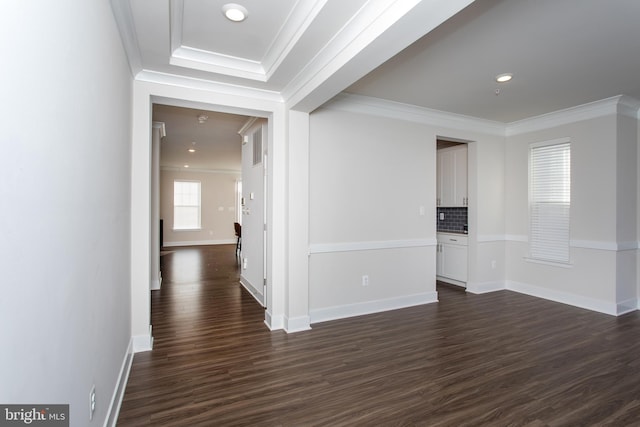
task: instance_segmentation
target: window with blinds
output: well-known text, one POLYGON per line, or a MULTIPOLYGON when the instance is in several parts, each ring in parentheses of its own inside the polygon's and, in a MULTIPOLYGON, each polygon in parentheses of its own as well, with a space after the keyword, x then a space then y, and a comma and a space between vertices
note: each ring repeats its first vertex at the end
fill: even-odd
POLYGON ((196 230, 201 228, 201 185, 200 181, 190 181, 174 180, 174 207, 173 230, 196 230))
POLYGON ((564 263, 569 263, 570 199, 571 188, 570 181, 570 139, 563 139, 530 145, 529 158, 530 162, 529 175, 529 216, 530 224, 529 247, 529 257, 536 260, 564 263))

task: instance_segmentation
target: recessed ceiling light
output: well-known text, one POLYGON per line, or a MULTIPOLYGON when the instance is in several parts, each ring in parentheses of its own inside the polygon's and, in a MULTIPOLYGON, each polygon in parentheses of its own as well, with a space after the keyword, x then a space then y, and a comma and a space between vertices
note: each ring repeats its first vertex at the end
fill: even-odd
POLYGON ((502 73, 504 74, 500 74, 495 77, 496 82, 501 83, 507 82, 511 80, 513 78, 513 74, 511 73, 502 73))
POLYGON ((234 22, 240 22, 245 20, 248 15, 247 9, 240 5, 232 3, 228 3, 230 4, 225 4, 222 8, 223 14, 230 20, 234 22))
POLYGON ((191 149, 188 149, 188 152, 193 153, 197 151, 193 148, 189 148, 191 149))
POLYGON ((185 163, 184 168, 189 168, 189 166, 190 165, 186 164, 185 163))

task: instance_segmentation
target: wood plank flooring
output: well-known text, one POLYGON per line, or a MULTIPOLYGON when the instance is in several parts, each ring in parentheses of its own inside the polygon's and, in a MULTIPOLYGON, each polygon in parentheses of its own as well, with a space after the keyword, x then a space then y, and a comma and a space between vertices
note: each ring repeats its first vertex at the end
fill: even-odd
POLYGON ((281 331, 269 332, 263 323, 264 311, 239 284, 233 245, 182 248, 162 257, 163 286, 151 296, 154 351, 136 354, 117 426, 572 426, 640 426, 640 315, 636 312, 616 318, 507 291, 478 295, 467 294, 461 289, 438 284, 440 303, 312 325, 312 330, 289 335, 281 331))

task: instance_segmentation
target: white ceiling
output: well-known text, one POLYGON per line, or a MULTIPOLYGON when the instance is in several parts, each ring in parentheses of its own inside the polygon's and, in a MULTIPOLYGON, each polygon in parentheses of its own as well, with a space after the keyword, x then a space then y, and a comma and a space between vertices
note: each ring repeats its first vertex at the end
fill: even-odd
MULTIPOLYGON (((225 0, 111 0, 135 78, 159 78, 167 75, 258 91, 253 93, 299 105, 312 98, 306 105, 312 109, 342 91, 506 123, 622 94, 640 98, 640 0, 294 0, 233 0, 250 10, 248 19, 241 23, 228 22, 221 12, 225 0), (514 72, 514 81, 501 85, 495 83, 494 76, 504 72, 514 72), (304 92, 311 81, 318 90, 304 92), (444 20, 469 3, 468 8, 444 20)), ((174 107, 155 111, 166 123, 166 145, 181 144, 200 138, 199 144, 229 141, 236 129, 227 134, 186 136, 199 111, 182 112, 174 107)), ((210 113, 217 123, 229 120, 229 129, 242 121, 236 116, 210 113)), ((219 163, 216 168, 229 169, 229 165, 219 163)))
POLYGON ((185 169, 184 165, 188 165, 190 170, 200 170, 228 172, 240 170, 241 160, 241 138, 237 131, 249 120, 246 116, 156 104, 153 108, 153 121, 165 123, 166 136, 161 141, 161 152, 160 167, 165 168, 185 169), (208 119, 203 123, 199 122, 198 117, 204 115, 208 119), (188 152, 190 148, 196 149, 194 153, 188 152))
POLYGON ((351 93, 369 96, 507 123, 623 94, 640 99, 640 0, 478 0, 461 12, 347 89, 351 93), (496 75, 507 72, 515 74, 511 82, 499 85, 493 80, 496 75), (501 89, 496 97, 495 89, 501 89))

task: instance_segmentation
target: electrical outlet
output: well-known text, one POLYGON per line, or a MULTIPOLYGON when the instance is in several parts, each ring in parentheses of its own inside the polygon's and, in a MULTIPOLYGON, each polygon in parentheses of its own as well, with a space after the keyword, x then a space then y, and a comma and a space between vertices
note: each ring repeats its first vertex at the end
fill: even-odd
POLYGON ((90 391, 89 398, 90 407, 89 420, 92 420, 93 418, 96 406, 96 396, 95 385, 92 385, 92 387, 90 391))
POLYGON ((369 276, 367 275, 363 275, 362 278, 362 286, 365 287, 369 285, 369 276))
POLYGON ((445 218, 444 212, 440 212, 439 215, 439 220, 443 221, 445 218))
POLYGON ((494 269, 496 268, 496 260, 492 260, 491 264, 491 268, 494 269))

